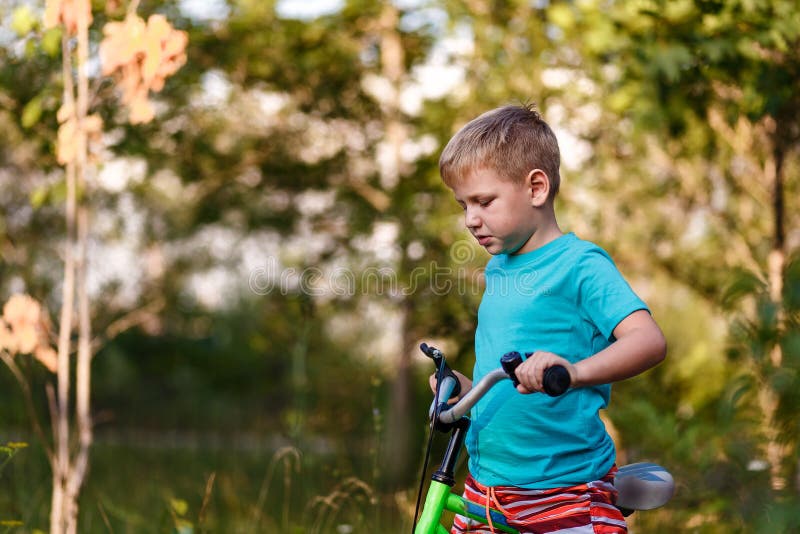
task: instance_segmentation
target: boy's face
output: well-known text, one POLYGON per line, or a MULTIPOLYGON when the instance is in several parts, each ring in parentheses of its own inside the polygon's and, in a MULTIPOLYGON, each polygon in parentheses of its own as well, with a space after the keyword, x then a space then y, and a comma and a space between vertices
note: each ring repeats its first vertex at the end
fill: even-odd
POLYGON ((482 246, 491 254, 520 254, 535 249, 531 239, 537 228, 537 211, 532 202, 533 191, 529 183, 516 183, 500 178, 494 170, 484 168, 474 170, 452 187, 456 200, 464 208, 466 226, 482 246))

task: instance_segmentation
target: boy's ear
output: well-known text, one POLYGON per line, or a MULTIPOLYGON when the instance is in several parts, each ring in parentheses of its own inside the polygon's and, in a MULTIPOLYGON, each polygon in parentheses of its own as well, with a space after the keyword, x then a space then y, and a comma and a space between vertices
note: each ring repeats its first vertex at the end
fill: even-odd
POLYGON ((550 182, 546 173, 540 169, 533 169, 528 175, 526 179, 526 185, 529 187, 531 204, 534 207, 541 207, 546 203, 549 197, 550 187, 550 182))

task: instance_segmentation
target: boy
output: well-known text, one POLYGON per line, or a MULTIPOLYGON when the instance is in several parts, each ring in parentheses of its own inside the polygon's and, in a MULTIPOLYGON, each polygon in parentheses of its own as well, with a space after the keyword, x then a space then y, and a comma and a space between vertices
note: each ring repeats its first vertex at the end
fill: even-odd
MULTIPOLYGON (((519 532, 578 534, 627 532, 624 518, 613 505, 617 495, 611 483, 616 470, 614 445, 598 414, 609 403, 610 383, 632 377, 660 363, 666 355, 665 338, 644 304, 632 291, 603 249, 560 230, 554 211, 554 199, 559 188, 560 153, 555 135, 537 112, 528 106, 506 106, 484 114, 467 124, 449 141, 440 158, 441 177, 465 212, 465 226, 492 256, 485 269, 486 286, 479 309, 475 341, 476 360, 473 376, 476 381, 499 365, 499 357, 512 350, 529 355, 516 371, 520 395, 501 387, 494 388, 472 410, 472 424, 466 440, 470 473, 465 483, 465 497, 500 509, 519 532), (541 393, 544 370, 558 364, 569 370, 571 389, 555 399, 541 393)), ((491 532, 491 526, 457 516, 452 532, 491 532)), ((473 383, 459 373, 463 395, 473 383)))

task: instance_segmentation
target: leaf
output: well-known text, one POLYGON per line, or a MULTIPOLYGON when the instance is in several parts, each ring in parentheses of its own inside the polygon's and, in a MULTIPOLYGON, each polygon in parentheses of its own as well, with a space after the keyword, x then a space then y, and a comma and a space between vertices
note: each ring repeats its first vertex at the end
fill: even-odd
POLYGON ((100 55, 103 75, 116 74, 122 94, 122 101, 130 109, 129 119, 132 124, 150 122, 154 116, 154 110, 147 97, 149 91, 159 91, 163 88, 166 77, 177 71, 186 61, 185 49, 188 39, 186 32, 174 30, 163 15, 152 15, 146 23, 135 14, 129 14, 123 22, 109 22, 103 29, 104 38, 100 45, 100 55))
POLYGON ((92 23, 91 4, 90 0, 47 0, 45 8, 44 19, 44 25, 45 29, 53 28, 63 23, 63 24, 69 34, 77 34, 78 22, 84 16, 87 28, 92 23))
POLYGON ((61 43, 62 29, 57 27, 46 30, 42 36, 41 43, 42 50, 50 57, 56 57, 61 51, 61 43))
POLYGON ((84 118, 83 125, 85 131, 89 137, 93 138, 97 137, 97 134, 101 133, 103 124, 102 119, 98 114, 93 114, 84 118))
POLYGON ((27 39, 24 44, 24 57, 29 60, 33 59, 37 53, 37 47, 36 42, 32 39, 27 39))
POLYGON ((38 302, 27 295, 15 294, 6 302, 3 308, 3 318, 10 327, 16 347, 17 351, 24 353, 29 353, 33 351, 38 344, 39 335, 37 330, 41 315, 41 308, 38 302))
POLYGON ((565 30, 569 30, 575 26, 575 16, 573 12, 573 8, 569 5, 561 4, 553 4, 548 11, 548 17, 557 26, 565 30))
POLYGON ((22 5, 15 9, 12 16, 11 27, 20 37, 24 36, 31 32, 36 27, 36 18, 28 5, 22 5))
POLYGON ((65 103, 57 110, 57 121, 62 124, 74 116, 74 105, 70 103, 65 103))
POLYGON ((58 361, 56 351, 52 347, 39 345, 34 352, 34 357, 50 371, 56 374, 58 361))
POLYGON ((149 86, 156 74, 162 60, 162 45, 160 36, 151 31, 148 27, 148 34, 144 43, 145 47, 144 60, 141 67, 141 75, 143 79, 149 86))
POLYGON ((9 322, 12 326, 16 324, 28 322, 34 322, 38 320, 41 311, 40 304, 28 295, 19 294, 15 294, 7 301, 3 308, 3 313, 5 320, 9 322))
POLYGON ((154 110, 150 102, 145 95, 138 95, 133 101, 129 103, 130 114, 129 115, 129 119, 132 124, 141 124, 150 122, 154 117, 154 110))
POLYGON ((185 500, 176 498, 172 498, 170 501, 170 506, 174 513, 179 516, 184 516, 188 511, 188 504, 185 500))
POLYGON ((41 117, 42 111, 42 97, 38 95, 32 99, 24 106, 21 116, 21 123, 24 128, 29 129, 37 123, 41 117))
POLYGON ((99 52, 103 74, 107 75, 130 63, 136 62, 139 54, 143 53, 143 47, 142 43, 146 29, 144 21, 134 14, 126 17, 123 22, 108 22, 103 29, 104 37, 100 45, 99 52))
POLYGON ((743 298, 760 295, 766 290, 766 285, 757 275, 749 271, 742 269, 737 269, 731 276, 731 280, 723 291, 722 302, 723 306, 730 309, 736 307, 743 298))
POLYGON ((75 119, 70 119, 59 127, 57 139, 57 159, 60 164, 65 165, 71 162, 75 159, 77 151, 77 125, 75 119))
POLYGON ((45 11, 43 19, 44 27, 47 29, 56 27, 59 23, 61 18, 62 0, 47 0, 45 6, 45 11))
POLYGON ((42 186, 38 186, 31 192, 30 199, 31 206, 34 208, 39 208, 44 205, 47 200, 48 194, 48 189, 42 186))

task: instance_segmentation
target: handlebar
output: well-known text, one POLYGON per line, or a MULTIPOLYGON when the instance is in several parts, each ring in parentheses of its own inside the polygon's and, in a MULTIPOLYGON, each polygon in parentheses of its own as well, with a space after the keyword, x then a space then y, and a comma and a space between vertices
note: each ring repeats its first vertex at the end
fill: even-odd
MULTIPOLYGON (((436 410, 436 398, 430 408, 429 416, 433 417, 434 411, 439 411, 438 421, 445 424, 452 424, 464 417, 477 402, 495 385, 503 380, 510 379, 515 387, 520 384, 514 372, 523 360, 520 353, 515 351, 504 354, 500 361, 501 367, 490 372, 474 385, 458 402, 451 406, 446 404, 446 400, 457 395, 460 389, 460 385, 457 379, 445 362, 443 354, 438 350, 423 343, 420 347, 423 352, 434 360, 442 376, 437 397, 444 400, 436 410)), ((568 371, 562 365, 556 365, 546 369, 543 378, 543 391, 553 397, 562 395, 569 389, 570 379, 568 371)))
POLYGON ((492 371, 486 375, 477 383, 455 404, 447 407, 439 413, 439 421, 446 424, 454 423, 466 415, 477 402, 487 392, 496 384, 501 381, 509 379, 509 376, 504 369, 500 368, 492 371))
MULTIPOLYGON (((565 393, 570 385, 570 377, 566 368, 560 365, 556 365, 550 367, 545 370, 543 378, 543 389, 549 396, 556 397, 565 393)), ((516 368, 523 362, 520 352, 514 351, 505 354, 501 357, 500 362, 503 369, 505 371, 515 387, 520 385, 515 373, 516 368)), ((530 352, 525 356, 530 356, 530 352)))

